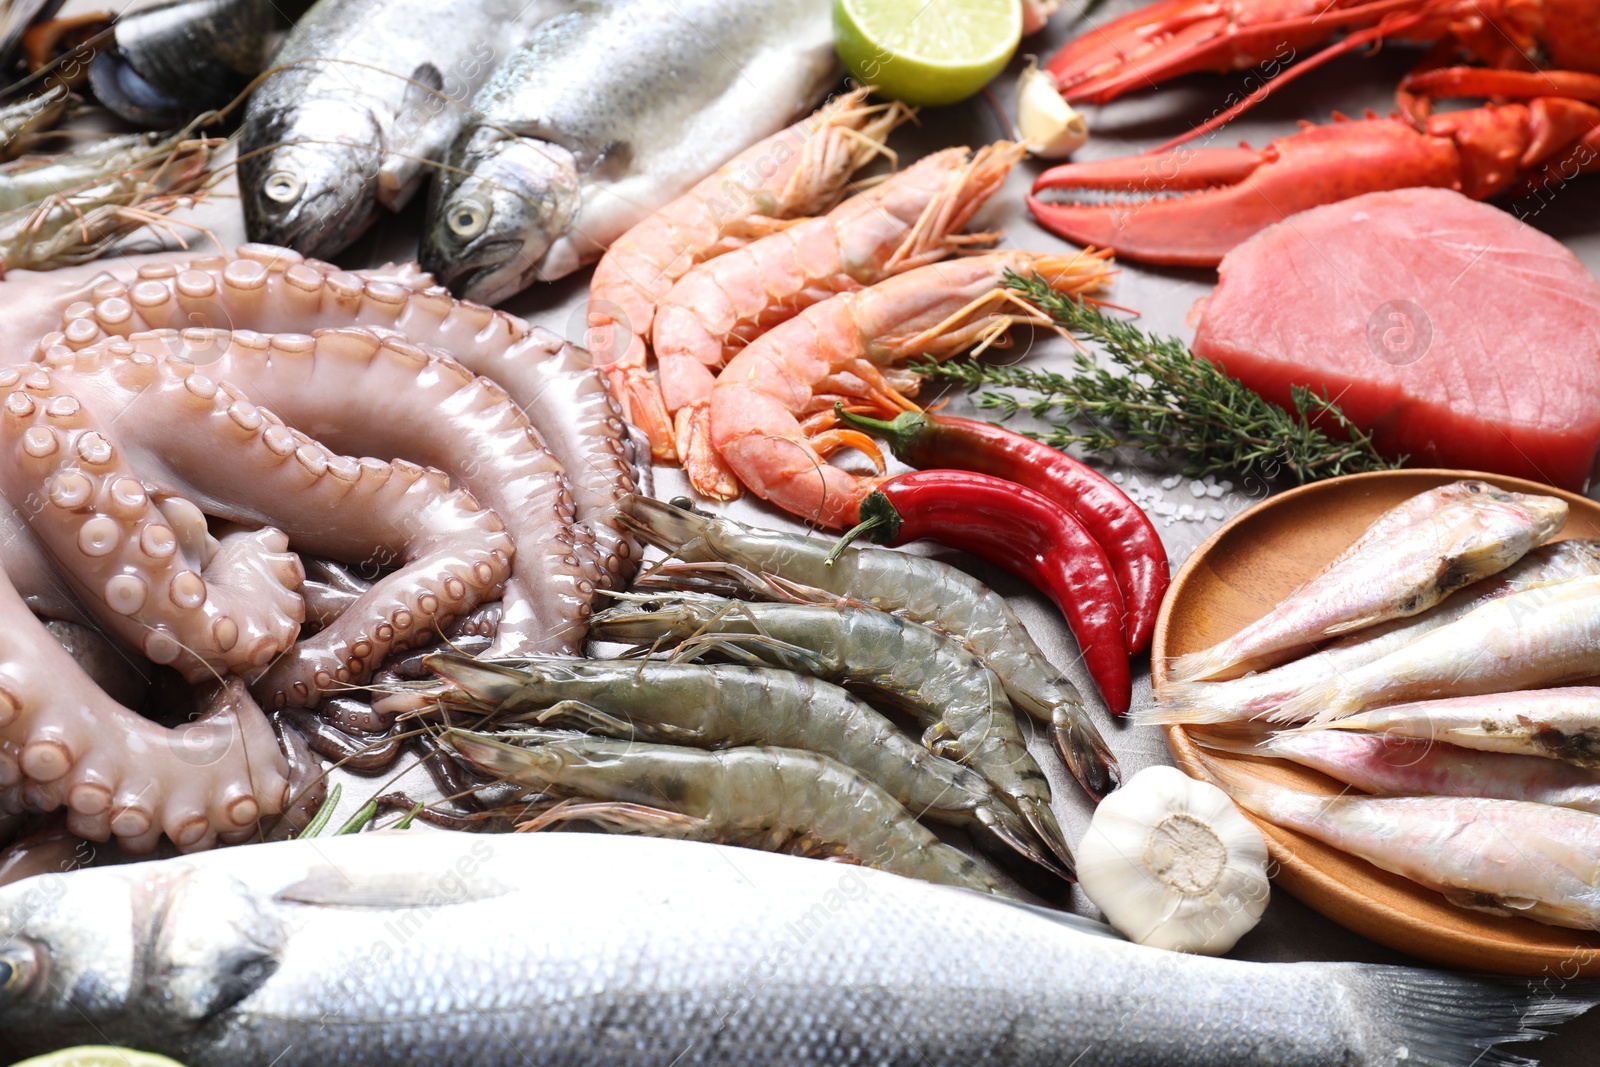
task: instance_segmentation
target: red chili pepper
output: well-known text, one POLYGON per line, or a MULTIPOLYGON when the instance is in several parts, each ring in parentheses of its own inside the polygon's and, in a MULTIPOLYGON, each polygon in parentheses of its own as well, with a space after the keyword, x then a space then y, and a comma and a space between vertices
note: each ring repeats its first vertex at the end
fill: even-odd
POLYGON ((851 414, 838 405, 835 410, 846 424, 885 437, 897 459, 919 469, 951 468, 988 474, 1022 484, 1057 502, 1077 518, 1106 551, 1127 608, 1125 635, 1130 652, 1142 652, 1150 642, 1160 606, 1171 578, 1167 553, 1152 523, 1141 508, 1099 472, 1047 445, 989 423, 923 412, 905 412, 889 422, 851 414))
POLYGON ((876 543, 896 545, 926 539, 972 553, 1035 585, 1051 597, 1068 621, 1088 669, 1112 713, 1125 715, 1132 699, 1129 657, 1123 638, 1124 605, 1109 562, 1101 546, 1066 508, 1025 486, 988 475, 956 470, 932 470, 909 473, 886 480, 861 502, 861 523, 845 534, 835 552, 863 533, 876 543))

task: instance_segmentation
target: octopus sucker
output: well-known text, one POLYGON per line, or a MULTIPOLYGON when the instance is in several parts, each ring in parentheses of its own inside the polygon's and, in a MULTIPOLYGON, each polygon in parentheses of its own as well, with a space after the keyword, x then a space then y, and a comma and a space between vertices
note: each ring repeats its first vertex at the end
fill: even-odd
POLYGON ((350 272, 270 246, 244 246, 234 254, 110 266, 111 272, 64 283, 7 315, 29 325, 4 343, 15 365, 0 365, 0 486, 10 505, 0 527, 0 812, 58 811, 71 833, 147 852, 164 837, 184 852, 250 839, 308 819, 325 793, 320 766, 301 734, 313 727, 323 750, 354 743, 375 767, 401 749, 388 718, 345 693, 446 635, 497 656, 579 652, 596 595, 625 581, 640 553, 618 523, 615 500, 638 485, 637 445, 585 351, 504 312, 456 300, 413 265, 350 272), (173 729, 137 714, 150 674, 120 680, 61 644, 35 615, 95 628, 119 662, 129 648, 187 678, 205 710, 173 729), (126 701, 108 697, 74 655, 126 701))
MULTIPOLYGON (((133 314, 117 321, 101 319, 96 304, 86 301, 69 307, 66 343, 79 349, 107 336, 125 336, 182 323, 273 334, 361 326, 393 331, 414 345, 453 358, 472 373, 497 381, 528 417, 572 484, 581 563, 587 578, 601 588, 616 587, 630 576, 639 559, 639 548, 621 526, 613 502, 639 485, 627 426, 586 351, 504 312, 453 298, 429 276, 409 267, 389 267, 365 274, 345 271, 314 260, 296 260, 268 246, 248 246, 231 259, 160 265, 156 273, 142 274, 129 291, 133 314), (177 279, 193 271, 211 275, 216 296, 185 300, 177 279)), ((577 646, 553 647, 549 636, 541 643, 544 651, 575 651, 577 646)), ((573 618, 566 630, 582 638, 581 620, 573 618)), ((540 625, 545 634, 560 632, 548 620, 540 625)))

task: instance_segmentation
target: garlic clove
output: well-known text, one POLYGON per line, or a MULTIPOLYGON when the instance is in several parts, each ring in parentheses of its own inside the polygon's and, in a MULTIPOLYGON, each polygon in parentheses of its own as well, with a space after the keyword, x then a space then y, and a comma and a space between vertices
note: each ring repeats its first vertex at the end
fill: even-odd
POLYGON ((1049 159, 1065 158, 1087 142, 1089 133, 1085 118, 1069 105, 1057 90, 1052 76, 1038 68, 1036 60, 1031 57, 1019 80, 1017 102, 1017 129, 1027 150, 1038 157, 1049 159))
POLYGON ((1137 943, 1210 955, 1224 954, 1257 923, 1269 899, 1266 844, 1261 834, 1219 788, 1190 778, 1173 767, 1157 766, 1144 769, 1100 803, 1076 852, 1079 886, 1118 931, 1137 943))

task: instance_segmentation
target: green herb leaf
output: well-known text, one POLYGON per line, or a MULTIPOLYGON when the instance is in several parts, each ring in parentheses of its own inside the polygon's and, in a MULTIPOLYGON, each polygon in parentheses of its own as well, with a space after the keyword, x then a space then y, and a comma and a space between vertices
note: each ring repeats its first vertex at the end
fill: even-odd
POLYGON ((1369 435, 1356 428, 1327 394, 1295 386, 1292 413, 1268 402, 1213 363, 1196 357, 1178 338, 1153 336, 1082 301, 1053 291, 1042 279, 1008 274, 1008 284, 1072 335, 1095 343, 1116 370, 1098 363, 1087 351, 1076 352, 1074 373, 1064 375, 1017 366, 986 365, 972 360, 916 364, 912 369, 929 377, 958 383, 978 395, 978 406, 1007 419, 1022 411, 1053 423, 1053 430, 1028 435, 1062 450, 1077 444, 1094 453, 1126 448, 1187 459, 1190 478, 1227 471, 1270 478, 1285 476, 1299 483, 1355 472, 1393 469, 1403 462, 1379 456, 1369 435), (1331 438, 1317 423, 1337 427, 1348 439, 1331 438), (994 389, 1020 390, 1035 395, 1031 400, 994 389))

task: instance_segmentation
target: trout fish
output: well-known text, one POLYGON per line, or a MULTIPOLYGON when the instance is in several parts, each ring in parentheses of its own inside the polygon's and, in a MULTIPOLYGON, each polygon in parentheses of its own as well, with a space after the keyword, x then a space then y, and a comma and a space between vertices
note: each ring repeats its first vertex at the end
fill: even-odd
POLYGON ((378 217, 380 208, 399 211, 420 186, 429 161, 442 155, 467 115, 464 105, 534 25, 571 6, 570 0, 321 0, 299 20, 273 59, 275 71, 253 91, 244 119, 238 156, 240 190, 249 239, 293 248, 308 255, 328 257, 349 245, 378 217))
POLYGON ((38 876, 0 890, 0 1052, 21 1055, 87 1041, 149 1048, 197 1067, 427 1064, 440 1067, 602 1064, 647 1067, 676 1063, 1015 1065, 1235 1067, 1240 1064, 1445 1067, 1529 1062, 1500 1049, 1588 1009, 1598 997, 1589 985, 1487 979, 1413 968, 1342 963, 1252 963, 1193 956, 1130 944, 1098 924, 1048 910, 860 868, 702 843, 584 834, 472 835, 408 831, 236 847, 178 859, 38 876))
POLYGON ((541 280, 557 279, 600 257, 614 239, 744 149, 780 130, 814 105, 839 78, 828 0, 678 0, 666 4, 603 0, 579 0, 570 12, 542 24, 472 100, 473 117, 461 130, 431 188, 420 257, 423 266, 462 297, 492 305, 541 280))

